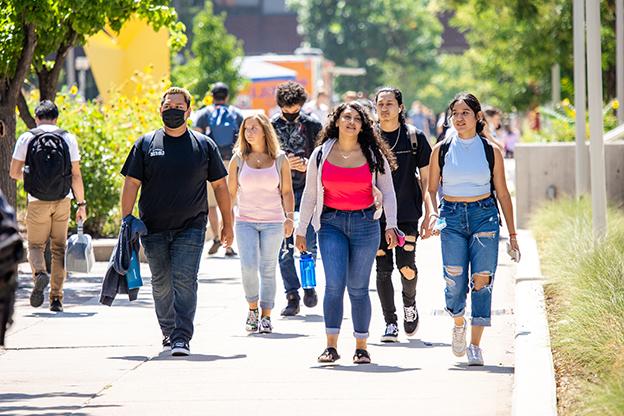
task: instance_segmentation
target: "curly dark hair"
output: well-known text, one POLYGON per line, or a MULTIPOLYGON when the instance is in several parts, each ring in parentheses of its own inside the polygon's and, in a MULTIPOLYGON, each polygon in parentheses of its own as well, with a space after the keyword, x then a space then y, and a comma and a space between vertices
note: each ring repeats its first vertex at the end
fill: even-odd
POLYGON ((305 90, 303 86, 299 83, 293 81, 289 81, 278 85, 276 92, 276 99, 278 107, 289 107, 295 105, 304 105, 307 99, 307 95, 305 90))
POLYGON ((396 158, 386 142, 382 139, 375 127, 375 124, 368 113, 359 102, 341 103, 328 117, 329 122, 319 134, 317 141, 317 146, 324 144, 327 140, 339 137, 339 130, 337 126, 337 121, 343 112, 348 108, 355 110, 359 115, 362 121, 362 127, 357 139, 369 166, 371 172, 385 173, 383 158, 387 160, 392 170, 397 168, 396 158))

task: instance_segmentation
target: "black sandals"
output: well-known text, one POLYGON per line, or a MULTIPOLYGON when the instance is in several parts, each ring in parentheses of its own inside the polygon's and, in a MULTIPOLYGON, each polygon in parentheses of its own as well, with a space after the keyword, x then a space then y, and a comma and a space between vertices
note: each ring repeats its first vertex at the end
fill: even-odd
POLYGON ((369 354, 367 350, 363 349, 356 349, 355 354, 353 357, 353 363, 356 364, 367 364, 371 363, 370 355, 369 354))
POLYGON ((337 351, 336 348, 331 347, 327 347, 323 352, 317 359, 319 363, 332 363, 341 358, 337 351))

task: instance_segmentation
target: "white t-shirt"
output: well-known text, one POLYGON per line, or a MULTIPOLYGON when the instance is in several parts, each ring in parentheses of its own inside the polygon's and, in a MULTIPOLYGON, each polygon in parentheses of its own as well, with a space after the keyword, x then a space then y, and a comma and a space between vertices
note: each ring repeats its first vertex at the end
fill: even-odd
MULTIPOLYGON (((22 134, 17 140, 13 154, 13 159, 24 162, 27 154, 28 146, 34 135, 29 131, 22 134)), ((80 160, 79 150, 75 136, 69 133, 66 133, 62 136, 68 145, 71 162, 76 162, 80 160)), ((41 124, 36 128, 49 132, 59 129, 58 126, 50 124, 41 124)), ((28 201, 35 201, 38 199, 28 194, 28 201)), ((70 190, 66 198, 73 198, 73 194, 70 190)))

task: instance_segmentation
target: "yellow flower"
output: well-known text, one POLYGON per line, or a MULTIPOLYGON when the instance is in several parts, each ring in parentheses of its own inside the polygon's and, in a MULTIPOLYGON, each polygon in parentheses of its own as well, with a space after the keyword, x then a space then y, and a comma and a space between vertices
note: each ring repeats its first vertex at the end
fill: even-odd
POLYGON ((72 87, 70 89, 69 93, 72 95, 76 95, 78 92, 78 87, 76 85, 72 85, 72 87))
POLYGON ((208 94, 206 94, 203 99, 203 104, 207 106, 212 105, 213 99, 212 95, 208 94))
POLYGON ((562 100, 561 105, 565 107, 566 107, 570 105, 570 102, 568 98, 564 98, 566 99, 562 100))
POLYGON ((612 108, 615 110, 619 109, 620 104, 618 100, 616 99, 615 98, 612 102, 612 108))

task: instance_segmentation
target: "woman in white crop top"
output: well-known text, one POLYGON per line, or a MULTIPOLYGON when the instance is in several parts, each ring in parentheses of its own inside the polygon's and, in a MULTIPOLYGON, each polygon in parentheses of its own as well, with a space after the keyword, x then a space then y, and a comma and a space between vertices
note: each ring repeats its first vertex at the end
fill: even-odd
POLYGON ((276 134, 268 118, 262 113, 245 118, 241 126, 229 170, 228 186, 235 210, 236 223, 235 230, 239 250, 243 285, 245 294, 249 307, 245 328, 249 332, 271 333, 273 328, 270 317, 274 304, 276 289, 275 276, 280 247, 283 238, 291 236, 294 228, 294 196, 292 188, 290 167, 280 149, 276 134), (258 300, 261 311, 259 315, 258 300))
POLYGON ((520 253, 516 237, 512 203, 506 183, 502 152, 481 135, 485 125, 480 103, 474 95, 460 92, 449 105, 452 124, 456 131, 433 148, 429 169, 429 191, 433 199, 441 184, 443 197, 438 221, 432 232, 440 235, 443 261, 443 273, 446 283, 445 293, 446 309, 455 321, 452 336, 452 351, 458 358, 467 353, 469 365, 483 365, 482 353, 479 346, 484 327, 491 325, 491 304, 493 283, 497 266, 499 242, 499 215, 496 199, 500 205, 509 234, 509 241, 515 261, 519 261, 520 253), (471 342, 467 348, 465 313, 467 293, 470 288, 471 296, 471 342), (490 163, 494 166, 490 172, 490 163))

